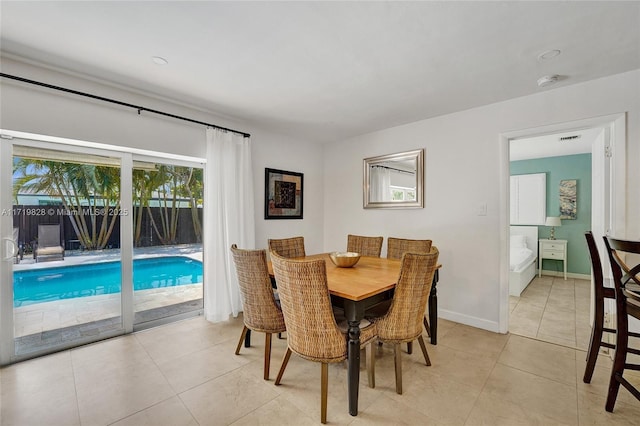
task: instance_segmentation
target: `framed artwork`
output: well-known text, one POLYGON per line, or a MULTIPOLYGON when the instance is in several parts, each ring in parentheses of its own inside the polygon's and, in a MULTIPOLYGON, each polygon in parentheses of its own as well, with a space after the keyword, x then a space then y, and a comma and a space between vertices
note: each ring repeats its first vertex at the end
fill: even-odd
POLYGON ((559 191, 560 219, 575 220, 577 217, 577 180, 560 180, 559 191))
POLYGON ((303 174, 301 173, 265 168, 265 219, 303 219, 303 174))

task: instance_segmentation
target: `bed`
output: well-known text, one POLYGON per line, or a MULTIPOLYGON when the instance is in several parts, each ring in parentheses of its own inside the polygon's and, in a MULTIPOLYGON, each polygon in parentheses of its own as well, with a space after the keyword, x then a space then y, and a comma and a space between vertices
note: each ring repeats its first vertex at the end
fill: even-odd
POLYGON ((510 226, 510 262, 509 295, 519 297, 535 276, 536 271, 538 244, 538 226, 510 226))

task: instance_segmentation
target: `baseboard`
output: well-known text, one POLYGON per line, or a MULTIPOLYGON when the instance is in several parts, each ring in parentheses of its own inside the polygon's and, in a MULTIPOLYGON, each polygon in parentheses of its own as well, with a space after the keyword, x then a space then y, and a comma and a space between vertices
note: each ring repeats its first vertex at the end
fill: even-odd
MULTIPOLYGON (((567 274, 567 278, 580 279, 587 280, 591 280, 591 275, 589 274, 584 274, 572 273, 568 272, 567 274)), ((542 275, 545 276, 563 277, 564 273, 561 271, 554 271, 546 270, 542 269, 542 275)))
POLYGON ((491 321, 484 319, 447 310, 443 309, 438 309, 438 317, 446 320, 451 321, 462 324, 498 333, 500 332, 499 323, 495 321, 491 321))

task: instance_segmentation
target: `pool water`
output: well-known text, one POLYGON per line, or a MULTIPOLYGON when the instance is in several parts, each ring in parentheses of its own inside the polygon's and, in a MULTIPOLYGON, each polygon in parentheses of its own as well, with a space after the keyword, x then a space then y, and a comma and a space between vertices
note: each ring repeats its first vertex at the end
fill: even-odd
MULTIPOLYGON (((14 307, 65 299, 116 293, 121 292, 121 262, 104 262, 70 266, 49 268, 14 272, 14 307)), ((172 256, 144 259, 137 259, 133 261, 133 281, 134 291, 199 283, 203 282, 203 268, 201 262, 182 256, 172 256)))

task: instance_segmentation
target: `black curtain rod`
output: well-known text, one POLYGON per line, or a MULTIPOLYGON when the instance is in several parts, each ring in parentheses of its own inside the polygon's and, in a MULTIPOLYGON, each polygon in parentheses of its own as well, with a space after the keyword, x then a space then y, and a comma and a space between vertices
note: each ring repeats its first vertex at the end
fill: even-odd
POLYGON ((250 134, 243 132, 227 128, 204 122, 173 114, 168 113, 132 104, 127 103, 112 99, 74 90, 32 80, 4 73, 0 73, 0 77, 6 78, 43 87, 90 98, 123 106, 135 109, 137 110, 139 115, 143 111, 144 111, 168 117, 202 125, 239 134, 245 137, 250 137, 250 134))
POLYGON ((374 168, 376 167, 383 168, 395 171, 402 173, 405 173, 414 175, 416 173, 413 171, 409 171, 395 168, 387 166, 381 165, 375 165, 371 166, 374 168))

